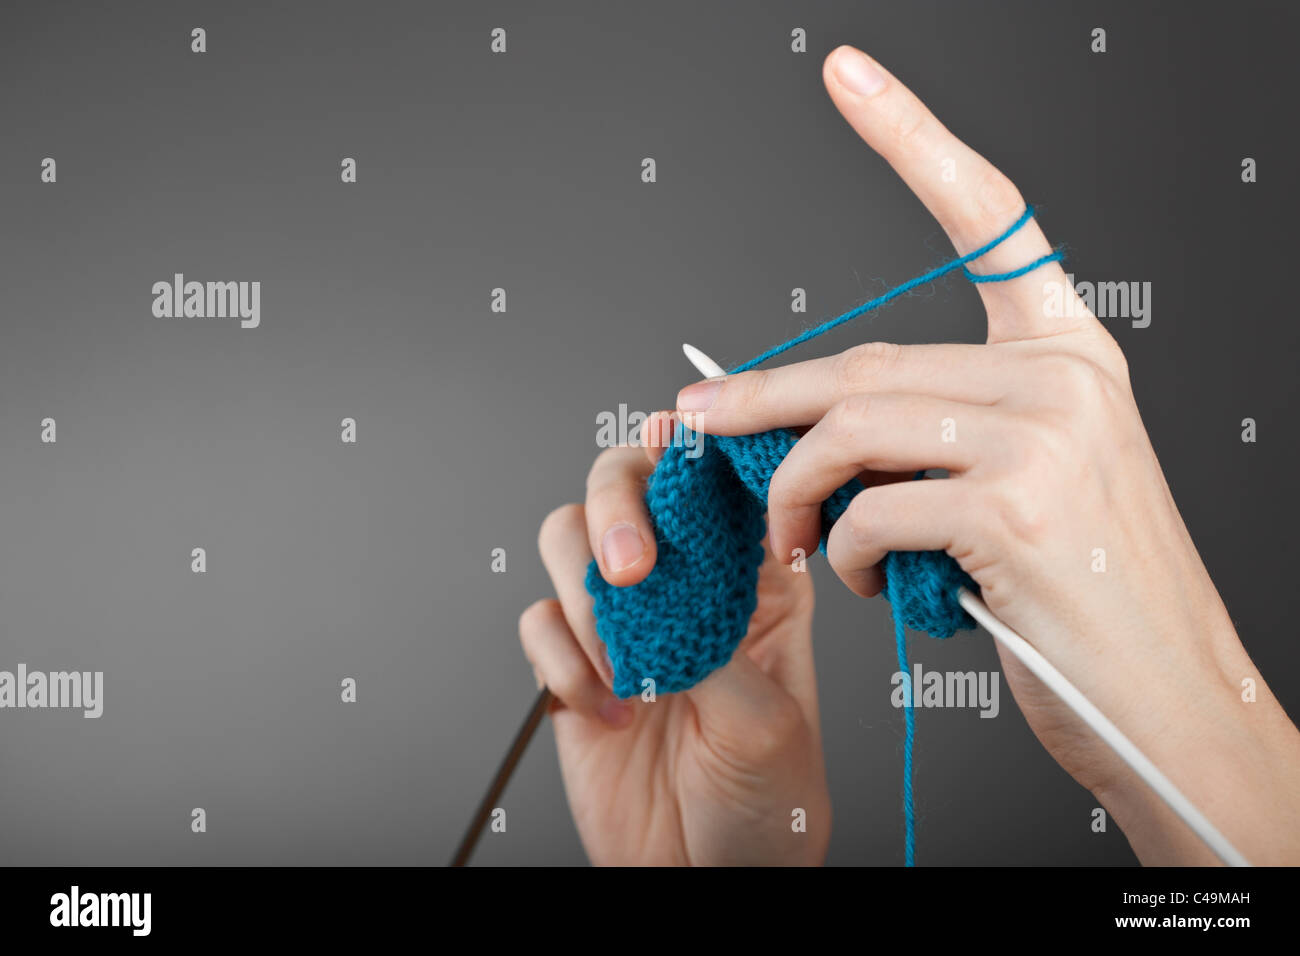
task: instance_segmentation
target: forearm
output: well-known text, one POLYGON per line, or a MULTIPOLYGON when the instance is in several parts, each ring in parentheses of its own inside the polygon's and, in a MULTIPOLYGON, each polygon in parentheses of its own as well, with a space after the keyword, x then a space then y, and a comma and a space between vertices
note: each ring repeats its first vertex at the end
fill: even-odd
MULTIPOLYGON (((1206 686, 1214 690, 1185 700, 1183 707, 1171 714, 1164 730, 1138 743, 1171 780, 1254 865, 1298 865, 1300 859, 1300 734, 1237 643, 1236 661, 1220 671, 1206 686), (1243 699, 1242 678, 1254 679, 1254 700, 1243 699)), ((1092 790, 1117 825, 1123 830, 1139 860, 1146 865, 1215 865, 1219 860, 1153 791, 1127 769, 1092 790)))

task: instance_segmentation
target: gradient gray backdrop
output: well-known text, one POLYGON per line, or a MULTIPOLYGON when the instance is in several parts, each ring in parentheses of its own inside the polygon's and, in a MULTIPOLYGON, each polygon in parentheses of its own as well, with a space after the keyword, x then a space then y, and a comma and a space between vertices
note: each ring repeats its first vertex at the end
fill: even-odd
MULTIPOLYGON (((840 119, 821 88, 820 59, 842 41, 868 49, 915 89, 950 127, 1015 179, 1080 279, 1153 282, 1151 328, 1107 322, 1128 353, 1143 414, 1186 521, 1255 661, 1292 714, 1300 711, 1295 628, 1297 327, 1293 303, 1296 136, 1290 104, 1296 16, 1280 4, 978 3, 655 3, 562 3, 6 3, 0 18, 0 668, 105 670, 105 714, 0 711, 0 862, 30 864, 442 864, 535 692, 515 635, 517 614, 549 588, 535 549, 536 528, 551 507, 581 497, 599 410, 662 408, 693 375, 678 349, 684 339, 735 363, 948 257, 951 248, 924 209, 840 119), (177 271, 199 280, 261 280, 263 324, 152 317, 150 286, 177 271), (809 315, 790 314, 793 286, 809 289, 809 315), (509 53, 489 54, 489 30, 508 29, 509 53), (341 157, 359 160, 359 183, 339 183, 341 157), (340 443, 339 420, 358 419, 358 445, 340 443), (1242 417, 1258 419, 1259 444, 1239 441, 1242 417), (1108 29, 1109 53, 1089 52, 1092 27, 1108 29), (1259 160, 1259 183, 1240 183, 1242 157, 1259 160), (339 702, 342 677, 358 679, 359 703, 339 702), (58 184, 38 182, 44 156, 58 159, 58 184), (191 27, 208 29, 208 53, 190 53, 191 27), (491 548, 507 548, 508 573, 489 573, 491 548), (207 809, 208 834, 190 833, 190 808, 207 809), (657 158, 659 183, 639 182, 643 156, 657 158), (488 311, 494 286, 508 289, 509 313, 488 311), (807 29, 809 53, 789 52, 791 28, 807 29), (43 417, 58 419, 58 444, 40 443, 43 417), (190 573, 193 547, 208 549, 208 574, 190 573)), ((996 721, 969 711, 920 711, 917 779, 920 863, 1132 863, 1123 834, 1089 832, 1091 799, 1045 755, 1006 692, 996 721)), ((887 701, 894 664, 886 603, 853 599, 820 564, 816 649, 835 823, 830 863, 900 863, 900 714, 887 701)), ((548 728, 538 736, 506 797, 509 833, 484 838, 477 863, 582 863, 548 728)), ((802 349, 800 359, 875 338, 907 342, 983 339, 977 294, 958 278, 802 349)), ((989 637, 972 632, 942 645, 914 637, 913 656, 928 668, 998 668, 989 637)))

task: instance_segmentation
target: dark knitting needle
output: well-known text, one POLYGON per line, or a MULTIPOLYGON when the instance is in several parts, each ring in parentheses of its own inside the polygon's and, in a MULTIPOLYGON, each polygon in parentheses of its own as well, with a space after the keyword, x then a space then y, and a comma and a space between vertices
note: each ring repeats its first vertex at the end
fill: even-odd
POLYGON ((484 826, 505 789, 513 772, 523 755, 537 728, 547 712, 554 697, 550 690, 543 686, 505 756, 462 839, 450 865, 454 867, 464 866, 468 863, 484 826))

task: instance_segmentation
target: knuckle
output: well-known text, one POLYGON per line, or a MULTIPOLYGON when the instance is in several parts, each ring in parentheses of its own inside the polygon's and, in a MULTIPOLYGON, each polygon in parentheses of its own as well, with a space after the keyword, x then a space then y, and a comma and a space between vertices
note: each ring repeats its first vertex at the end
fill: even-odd
POLYGON ((1112 371, 1115 379, 1126 391, 1131 387, 1130 370, 1126 355, 1118 343, 1111 339, 1106 351, 1105 360, 1112 371))
POLYGON ((847 396, 835 404, 825 416, 827 428, 837 435, 850 433, 859 428, 874 408, 877 398, 866 393, 859 392, 847 396))
POLYGON ((562 701, 568 706, 578 709, 585 684, 585 676, 582 662, 566 656, 553 662, 548 670, 543 674, 547 687, 562 701))
POLYGON ((982 176, 975 193, 975 199, 980 216, 985 226, 991 229, 1004 228, 1008 219, 1021 212, 1025 204, 1020 192, 1013 182, 1003 173, 995 167, 989 166, 982 176))
POLYGON ((664 433, 666 429, 671 427, 671 420, 665 411, 655 411, 648 415, 638 430, 634 445, 645 448, 663 447, 664 442, 664 433))
POLYGON ((1094 347, 1096 363, 1108 373, 1111 381, 1126 390, 1129 386, 1129 366, 1124 352, 1112 335, 1103 328, 1098 328, 1099 333, 1094 347))
POLYGON ((989 550, 997 550, 989 547, 1003 544, 1005 528, 1001 518, 1002 507, 997 486, 993 484, 984 484, 978 490, 978 494, 972 496, 974 506, 964 512, 970 536, 978 540, 989 550))
POLYGON ((769 482, 768 495, 768 505, 769 511, 784 511, 796 507, 798 503, 797 486, 791 479, 789 470, 779 465, 769 482))
POLYGON ((847 543, 854 553, 861 553, 870 549, 877 530, 881 525, 876 496, 864 492, 856 495, 841 518, 847 537, 847 543))
POLYGON ((768 370, 753 370, 729 377, 719 393, 719 399, 726 402, 727 407, 742 408, 758 406, 763 404, 771 388, 772 376, 768 370))
POLYGON ((996 540, 992 535, 987 517, 988 511, 982 500, 980 486, 972 481, 964 480, 953 485, 951 505, 953 513, 961 517, 952 523, 948 553, 968 571, 972 570, 971 560, 982 550, 987 543, 996 540))
POLYGON ((897 150, 904 155, 914 155, 924 151, 932 136, 932 132, 935 122, 923 108, 909 109, 895 120, 892 127, 892 136, 897 150))
POLYGON ((1073 358, 1062 365, 1063 381, 1068 392, 1082 400, 1092 399, 1104 390, 1104 376, 1099 366, 1086 358, 1073 358))
POLYGON ((585 527, 585 510, 582 504, 570 503, 559 507, 548 514, 540 526, 538 537, 539 552, 545 557, 551 546, 564 538, 573 534, 575 530, 582 531, 585 527))
POLYGON ((839 355, 833 366, 834 380, 842 394, 852 394, 866 389, 879 382, 883 374, 897 362, 902 350, 898 344, 886 342, 872 342, 852 347, 839 355))
POLYGON ((1077 486, 1080 436, 1076 427, 1066 419, 1028 418, 1020 424, 1008 472, 991 489, 989 512, 996 530, 1010 539, 1036 547, 1046 543, 1060 525, 1059 516, 1062 503, 1059 489, 1077 486))
POLYGON ((1034 441, 1024 458, 1021 475, 1024 484, 1035 492, 1022 491, 1022 497, 1030 499, 1043 490, 1054 487, 1064 487, 1066 481, 1074 478, 1072 463, 1075 458, 1074 444, 1080 439, 1077 433, 1063 423, 1043 423, 1034 429, 1034 441))
POLYGON ((998 531, 1012 540, 1033 546, 1043 543, 1051 533, 1052 523, 1051 513, 1044 500, 1039 484, 1031 480, 1009 479, 998 484, 990 491, 988 500, 989 510, 998 531))
POLYGON ((547 628, 562 617, 562 610, 557 600, 544 598, 536 601, 525 609, 520 616, 518 626, 521 641, 527 653, 547 628))
POLYGON ((637 487, 648 472, 646 451, 640 447, 620 446, 606 449, 598 455, 588 473, 585 484, 587 505, 610 496, 616 497, 637 487))
POLYGON ((589 493, 594 489, 598 489, 609 481, 611 473, 615 471, 619 460, 627 450, 623 447, 611 447, 604 449, 596 455, 586 477, 585 487, 589 493))
POLYGON ((1095 401, 1108 391, 1107 377, 1100 366, 1084 356, 1065 353, 1057 353, 1044 358, 1043 371, 1049 386, 1062 402, 1070 408, 1075 409, 1095 401))

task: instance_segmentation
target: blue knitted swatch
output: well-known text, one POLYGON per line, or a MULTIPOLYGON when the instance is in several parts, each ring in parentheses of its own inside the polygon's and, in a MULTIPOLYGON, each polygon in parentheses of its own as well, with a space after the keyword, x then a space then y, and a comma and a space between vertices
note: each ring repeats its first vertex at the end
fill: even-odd
MULTIPOLYGON (((620 589, 605 582, 594 560, 587 569, 586 588, 593 598, 597 630, 606 647, 614 671, 614 694, 623 699, 640 693, 643 679, 653 679, 656 694, 686 690, 728 662, 746 632, 757 602, 757 572, 763 560, 767 493, 772 475, 798 439, 791 431, 781 429, 740 437, 698 436, 699 442, 673 442, 648 480, 646 501, 655 531, 658 552, 654 568, 645 581, 620 589), (687 445, 702 453, 690 459, 687 445)), ((892 607, 900 669, 908 676, 904 627, 945 638, 976 625, 955 599, 961 585, 976 591, 975 584, 945 551, 890 552, 885 559, 886 595, 892 607)), ((1031 206, 998 238, 967 255, 952 260, 774 348, 731 371, 744 371, 959 268, 974 282, 1005 281, 1062 258, 1056 251, 1012 272, 980 277, 964 267, 1018 231, 1034 214, 1031 206)), ((909 675, 905 684, 904 802, 906 864, 914 862, 914 819, 912 801, 912 757, 914 726, 909 675)), ((863 486, 855 479, 838 489, 822 506, 822 551, 831 528, 863 486)))

